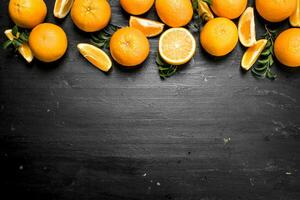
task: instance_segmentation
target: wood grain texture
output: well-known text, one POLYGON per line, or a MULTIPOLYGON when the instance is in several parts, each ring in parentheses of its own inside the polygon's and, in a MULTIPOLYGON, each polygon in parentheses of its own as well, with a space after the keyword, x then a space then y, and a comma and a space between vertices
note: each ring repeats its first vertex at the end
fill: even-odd
MULTIPOLYGON (((74 200, 93 199, 115 200, 124 199, 228 200, 296 200, 300 199, 300 183, 299 179, 300 155, 299 137, 300 129, 300 70, 289 71, 277 64, 273 67, 278 75, 278 80, 274 81, 254 79, 250 73, 245 74, 241 72, 239 63, 244 50, 240 45, 229 56, 217 60, 210 57, 198 46, 195 58, 175 76, 163 81, 159 77, 155 61, 158 38, 150 39, 151 47, 151 55, 140 68, 128 71, 115 64, 112 72, 107 75, 98 70, 81 57, 76 48, 77 43, 89 41, 89 35, 81 32, 73 25, 69 16, 63 20, 55 20, 51 14, 55 2, 49 0, 47 20, 62 26, 68 35, 69 45, 67 54, 58 62, 47 65, 36 61, 31 65, 27 65, 20 57, 1 50, 0 69, 0 182, 2 196, 10 195, 4 199, 24 198, 28 197, 39 200, 70 199, 74 200)), ((123 26, 127 24, 128 16, 120 9, 118 1, 111 1, 113 13, 112 23, 123 26)), ((12 25, 7 12, 7 0, 0 5, 0 27, 2 31, 12 25)), ((258 38, 263 34, 263 20, 256 18, 258 38)), ((154 19, 158 19, 153 9, 145 16, 154 19)), ((288 26, 285 21, 280 27, 288 26)), ((1 42, 5 39, 2 33, 1 42)), ((253 1, 249 1, 249 5, 253 5, 253 1)))

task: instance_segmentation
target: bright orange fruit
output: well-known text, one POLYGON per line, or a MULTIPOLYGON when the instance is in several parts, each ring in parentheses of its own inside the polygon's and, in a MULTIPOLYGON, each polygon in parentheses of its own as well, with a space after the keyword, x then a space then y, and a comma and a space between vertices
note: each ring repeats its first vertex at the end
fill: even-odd
POLYGON ((154 0, 120 0, 120 4, 125 11, 130 14, 135 15, 140 15, 146 13, 151 8, 154 3, 154 0))
POLYGON ((256 43, 256 37, 255 24, 254 15, 254 11, 252 7, 248 7, 242 15, 239 20, 238 27, 239 39, 243 46, 248 47, 250 47, 256 43))
POLYGON ((296 9, 290 17, 289 20, 291 25, 295 27, 300 27, 300 0, 297 0, 297 5, 296 9))
POLYGON ((244 11, 246 8, 248 0, 212 0, 212 3, 211 8, 216 15, 220 17, 225 17, 230 19, 234 19, 239 17, 244 11))
POLYGON ((64 18, 69 12, 70 11, 73 4, 74 0, 56 0, 55 3, 54 9, 53 12, 54 16, 58 18, 64 18))
POLYGON ((158 35, 162 32, 164 28, 164 24, 159 22, 143 18, 135 17, 136 16, 131 16, 129 22, 129 26, 140 30, 141 31, 147 36, 145 37, 153 37, 158 35))

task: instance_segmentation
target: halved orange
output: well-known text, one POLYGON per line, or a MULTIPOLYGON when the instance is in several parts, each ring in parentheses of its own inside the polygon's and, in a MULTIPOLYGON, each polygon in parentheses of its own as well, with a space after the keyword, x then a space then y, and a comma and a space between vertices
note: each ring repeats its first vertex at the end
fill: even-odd
POLYGON ((204 21, 208 21, 214 18, 214 16, 207 3, 202 0, 198 0, 198 12, 201 17, 204 21))
POLYGON ((290 23, 293 27, 300 27, 300 0, 297 0, 297 5, 296 9, 292 15, 291 15, 289 19, 290 23))
POLYGON ((73 4, 74 0, 56 0, 55 3, 53 13, 55 17, 60 18, 64 18, 70 11, 73 4))
POLYGON ((77 46, 77 47, 80 52, 88 61, 101 70, 105 72, 108 72, 110 69, 112 65, 111 59, 109 57, 104 51, 98 48, 93 45, 85 43, 79 43, 77 46))
POLYGON ((136 16, 131 16, 129 20, 129 26, 134 28, 138 29, 144 33, 146 37, 153 37, 158 35, 162 32, 164 28, 164 24, 159 22, 143 18, 135 17, 136 16))
POLYGON ((254 11, 252 7, 248 7, 244 12, 240 18, 239 20, 238 27, 238 31, 239 39, 243 46, 248 47, 249 47, 253 46, 256 42, 256 35, 255 26, 254 15, 254 11))
POLYGON ((168 63, 174 65, 181 65, 187 63, 193 56, 195 52, 196 48, 196 44, 195 40, 193 36, 187 29, 183 28, 170 28, 162 34, 159 40, 159 52, 161 57, 168 63))
MULTIPOLYGON (((33 54, 27 42, 26 43, 22 43, 22 44, 23 45, 19 46, 18 51, 22 56, 28 63, 32 62, 33 58, 33 54)), ((12 33, 12 29, 8 29, 4 31, 5 34, 8 39, 11 40, 18 38, 20 34, 18 31, 17 36, 14 36, 12 33)))
POLYGON ((242 59, 241 66, 244 70, 249 70, 253 65, 256 61, 264 49, 267 43, 267 40, 265 39, 260 39, 262 40, 258 40, 252 47, 248 48, 244 54, 242 59))

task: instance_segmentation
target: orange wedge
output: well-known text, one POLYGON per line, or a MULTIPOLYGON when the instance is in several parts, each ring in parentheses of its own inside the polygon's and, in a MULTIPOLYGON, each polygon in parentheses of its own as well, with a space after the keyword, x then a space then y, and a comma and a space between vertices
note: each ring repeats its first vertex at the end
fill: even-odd
POLYGON ((159 52, 161 57, 168 63, 172 65, 181 65, 187 63, 193 56, 195 52, 196 48, 196 44, 195 40, 193 36, 187 29, 183 28, 170 28, 162 34, 159 40, 159 52))
POLYGON ((138 29, 144 33, 146 37, 153 37, 158 35, 162 32, 164 28, 164 24, 159 22, 143 18, 135 17, 136 16, 131 16, 129 22, 129 26, 134 28, 138 29))
POLYGON ((252 7, 248 7, 244 12, 240 18, 239 20, 238 27, 238 31, 239 39, 242 45, 246 47, 250 47, 254 45, 256 42, 256 35, 255 26, 254 15, 254 11, 252 7))
MULTIPOLYGON (((27 42, 26 43, 22 43, 22 44, 23 45, 19 46, 18 51, 22 56, 28 63, 32 62, 33 58, 33 54, 27 42)), ((17 36, 14 36, 12 33, 12 29, 8 29, 4 31, 5 34, 8 39, 11 40, 18 38, 20 34, 18 31, 17 36)))
POLYGON ((56 0, 55 3, 53 13, 55 17, 60 18, 64 18, 70 11, 73 4, 74 0, 56 0))
POLYGON ((77 45, 77 47, 80 52, 88 61, 101 70, 105 72, 108 72, 110 69, 112 65, 111 59, 109 57, 104 51, 92 45, 85 43, 81 43, 77 45))
POLYGON ((244 70, 249 70, 253 65, 256 61, 264 49, 267 43, 267 40, 265 39, 260 39, 262 40, 258 40, 252 47, 248 48, 244 54, 242 59, 241 66, 244 70))
POLYGON ((198 12, 201 17, 204 21, 208 21, 214 18, 214 16, 207 3, 202 0, 198 0, 198 12))
POLYGON ((297 5, 296 9, 292 15, 291 15, 289 19, 290 23, 293 27, 300 27, 300 0, 297 0, 297 5))

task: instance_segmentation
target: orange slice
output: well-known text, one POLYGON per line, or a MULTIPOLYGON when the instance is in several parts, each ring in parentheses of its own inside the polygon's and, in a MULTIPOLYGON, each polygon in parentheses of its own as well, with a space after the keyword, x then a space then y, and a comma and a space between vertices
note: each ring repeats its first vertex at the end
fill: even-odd
POLYGON ((53 13, 55 17, 60 18, 64 18, 70 11, 73 4, 74 0, 56 0, 55 3, 53 13))
POLYGON ((214 16, 207 3, 202 0, 198 0, 198 12, 201 17, 204 21, 208 21, 214 18, 214 16))
MULTIPOLYGON (((27 42, 26 43, 22 43, 22 44, 23 45, 19 46, 18 51, 22 56, 28 63, 32 62, 33 58, 33 54, 27 42)), ((8 29, 4 31, 5 34, 8 39, 11 40, 18 38, 20 34, 18 31, 17 36, 14 36, 12 33, 12 29, 8 29)))
POLYGON ((253 65, 256 61, 264 49, 267 43, 267 40, 265 39, 260 39, 262 40, 258 40, 252 47, 248 48, 244 54, 242 59, 241 66, 244 70, 249 70, 253 65))
POLYGON ((162 32, 164 28, 164 24, 159 22, 143 18, 135 17, 136 16, 131 16, 129 22, 129 26, 134 28, 138 29, 144 33, 146 37, 153 37, 158 35, 162 32))
POLYGON ((256 43, 256 35, 255 26, 254 15, 254 11, 252 7, 248 7, 244 12, 242 15, 239 20, 238 27, 238 31, 239 39, 243 46, 248 47, 250 47, 256 43))
POLYGON ((290 16, 289 20, 291 25, 295 27, 300 27, 300 0, 297 0, 297 7, 293 14, 290 16))
POLYGON ((181 65, 187 63, 193 56, 195 52, 196 48, 196 44, 195 40, 193 36, 187 29, 183 28, 170 28, 162 34, 159 40, 159 52, 161 57, 168 63, 174 65, 181 65))
POLYGON ((80 52, 88 61, 101 70, 105 72, 108 72, 110 69, 112 65, 111 59, 109 57, 104 51, 92 45, 85 43, 81 43, 77 45, 77 47, 80 52))

